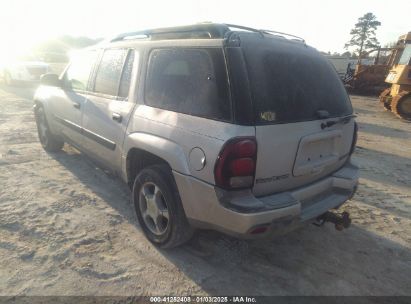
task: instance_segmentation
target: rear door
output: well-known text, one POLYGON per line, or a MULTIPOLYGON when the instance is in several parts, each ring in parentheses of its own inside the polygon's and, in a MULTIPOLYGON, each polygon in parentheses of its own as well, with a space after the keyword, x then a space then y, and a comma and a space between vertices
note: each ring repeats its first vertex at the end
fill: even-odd
POLYGON ((121 150, 128 121, 135 104, 132 97, 129 98, 132 74, 134 63, 137 69, 138 54, 134 50, 122 49, 106 49, 103 54, 100 62, 97 68, 91 91, 88 96, 84 109, 82 122, 84 138, 84 146, 87 151, 113 169, 119 168, 121 161, 121 150))
POLYGON ((263 41, 247 43, 247 39, 241 39, 247 65, 254 107, 256 126, 256 137, 258 146, 255 183, 253 191, 256 195, 265 195, 298 187, 322 178, 337 170, 348 158, 353 136, 354 124, 350 100, 335 70, 327 60, 316 51, 302 43, 289 41, 285 39, 264 37, 263 41))

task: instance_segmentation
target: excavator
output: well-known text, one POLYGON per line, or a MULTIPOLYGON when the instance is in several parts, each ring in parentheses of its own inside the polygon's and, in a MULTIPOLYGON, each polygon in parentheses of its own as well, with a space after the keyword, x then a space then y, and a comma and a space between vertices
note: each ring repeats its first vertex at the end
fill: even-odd
POLYGON ((391 87, 384 90, 380 95, 380 101, 386 110, 392 111, 396 115, 405 120, 411 120, 411 31, 406 34, 400 36, 395 47, 390 56, 388 66, 390 67, 389 72, 385 80, 386 83, 391 85, 391 87))

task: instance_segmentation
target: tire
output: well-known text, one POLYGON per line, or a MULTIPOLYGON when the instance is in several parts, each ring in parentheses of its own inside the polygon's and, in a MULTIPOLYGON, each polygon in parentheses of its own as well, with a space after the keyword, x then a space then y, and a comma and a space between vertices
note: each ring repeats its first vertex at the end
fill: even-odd
POLYGON ((189 240, 192 236, 194 231, 188 222, 184 212, 178 190, 170 168, 166 165, 154 165, 145 168, 138 174, 134 182, 132 193, 134 205, 139 223, 147 239, 160 248, 172 248, 181 245, 189 240))
POLYGON ((46 151, 51 152, 57 152, 61 150, 64 145, 64 141, 63 141, 58 137, 52 134, 49 127, 44 111, 44 108, 40 106, 36 109, 35 114, 36 121, 39 139, 42 146, 46 151))
POLYGON ((399 117, 405 120, 411 120, 411 94, 408 92, 404 91, 397 95, 393 100, 391 104, 391 108, 394 113, 399 117))

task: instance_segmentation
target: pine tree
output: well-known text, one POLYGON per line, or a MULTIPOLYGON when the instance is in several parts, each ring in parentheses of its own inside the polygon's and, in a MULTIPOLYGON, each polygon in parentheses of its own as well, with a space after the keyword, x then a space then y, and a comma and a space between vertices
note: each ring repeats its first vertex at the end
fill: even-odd
POLYGON ((376 32, 377 27, 381 25, 381 22, 378 21, 373 13, 366 13, 364 16, 360 17, 354 27, 350 33, 352 37, 350 41, 345 44, 345 48, 347 49, 350 47, 357 47, 356 51, 358 52, 359 59, 359 63, 361 63, 361 58, 364 52, 370 49, 375 49, 380 45, 376 37, 375 30, 376 32))

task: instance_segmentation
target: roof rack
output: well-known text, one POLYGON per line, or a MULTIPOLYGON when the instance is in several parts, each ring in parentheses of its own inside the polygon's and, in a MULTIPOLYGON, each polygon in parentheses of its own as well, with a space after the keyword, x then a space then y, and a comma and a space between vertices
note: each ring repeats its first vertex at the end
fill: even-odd
POLYGON ((224 35, 230 30, 226 25, 222 24, 203 23, 193 25, 173 27, 166 28, 150 29, 141 31, 125 33, 119 35, 110 40, 112 42, 130 39, 145 39, 149 38, 157 40, 160 39, 181 39, 196 38, 213 39, 224 38, 224 35))
POLYGON ((303 38, 291 34, 270 30, 263 30, 239 25, 229 24, 219 24, 206 22, 193 25, 163 28, 144 30, 140 31, 123 33, 109 40, 111 42, 115 42, 124 40, 139 39, 149 39, 153 40, 170 39, 223 39, 227 33, 233 31, 230 29, 238 29, 258 33, 263 36, 268 34, 272 36, 272 34, 285 37, 292 37, 292 40, 297 40, 306 43, 303 38))
POLYGON ((304 39, 300 37, 295 35, 282 32, 270 30, 263 30, 262 28, 261 32, 269 34, 273 34, 277 35, 284 36, 292 37, 292 40, 297 40, 302 42, 305 43, 305 41, 304 39))
POLYGON ((305 43, 305 40, 302 38, 298 36, 282 32, 271 30, 260 29, 256 29, 248 27, 230 24, 224 24, 227 26, 231 28, 234 28, 256 32, 263 34, 273 34, 277 35, 284 36, 292 37, 293 40, 297 40, 302 42, 305 43))
POLYGON ((227 27, 237 29, 249 31, 259 33, 263 35, 265 33, 262 31, 254 28, 243 26, 231 24, 225 24, 227 27))

